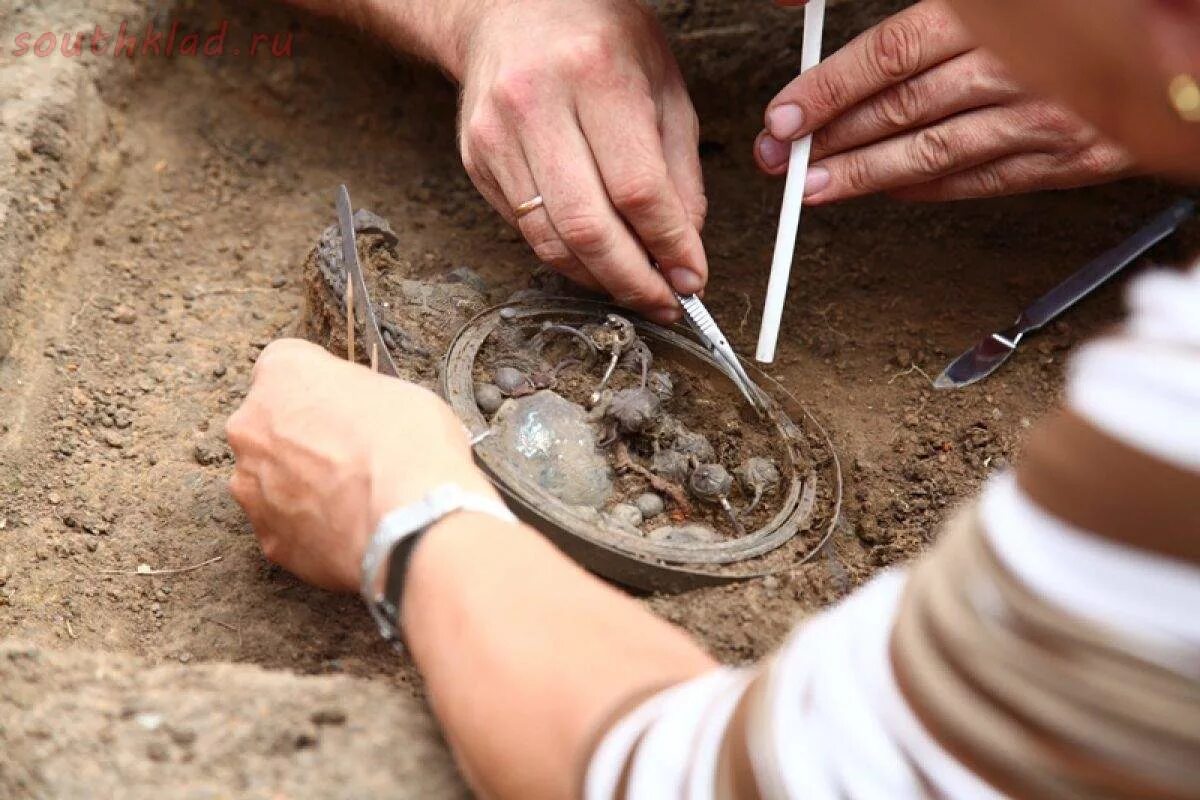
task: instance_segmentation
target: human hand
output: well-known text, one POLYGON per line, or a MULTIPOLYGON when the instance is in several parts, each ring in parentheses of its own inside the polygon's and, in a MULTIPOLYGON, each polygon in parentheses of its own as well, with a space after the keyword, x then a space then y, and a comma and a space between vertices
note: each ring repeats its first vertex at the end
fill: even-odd
POLYGON ((819 205, 883 191, 907 200, 934 201, 1005 195, 1044 189, 1077 187, 1119 178, 1132 171, 1131 157, 1065 108, 1022 91, 996 57, 979 47, 943 0, 924 0, 875 26, 788 85, 768 106, 765 129, 756 140, 755 156, 761 168, 771 174, 785 174, 791 142, 815 131, 805 202, 819 205))
POLYGON ((357 591, 364 549, 379 520, 390 510, 418 500, 435 486, 452 481, 476 493, 494 494, 494 489, 474 466, 466 432, 447 405, 430 392, 412 384, 374 374, 366 368, 337 359, 315 345, 297 340, 280 340, 269 345, 259 357, 245 403, 229 419, 225 430, 237 461, 229 489, 247 513, 266 557, 311 584, 332 590, 357 591))
POLYGON ((518 226, 540 259, 587 288, 608 291, 617 301, 663 323, 677 320, 680 312, 667 282, 684 295, 702 290, 707 280, 707 263, 700 235, 706 208, 698 149, 699 125, 683 81, 655 17, 636 0, 524 0, 482 5, 465 39, 462 73, 461 149, 464 165, 477 188, 505 219, 518 226), (516 220, 513 209, 540 194, 545 206, 516 220))

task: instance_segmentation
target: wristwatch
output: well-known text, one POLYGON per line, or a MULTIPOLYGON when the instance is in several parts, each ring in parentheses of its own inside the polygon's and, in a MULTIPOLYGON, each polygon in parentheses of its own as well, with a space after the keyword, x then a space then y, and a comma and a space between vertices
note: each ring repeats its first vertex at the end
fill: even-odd
POLYGON ((403 639, 400 623, 400 610, 408 566, 413 551, 423 535, 434 525, 451 514, 462 511, 474 512, 488 515, 507 523, 517 521, 504 504, 497 499, 470 492, 454 484, 445 484, 430 490, 419 502, 392 510, 380 521, 363 555, 362 563, 361 594, 383 637, 399 646, 403 639))

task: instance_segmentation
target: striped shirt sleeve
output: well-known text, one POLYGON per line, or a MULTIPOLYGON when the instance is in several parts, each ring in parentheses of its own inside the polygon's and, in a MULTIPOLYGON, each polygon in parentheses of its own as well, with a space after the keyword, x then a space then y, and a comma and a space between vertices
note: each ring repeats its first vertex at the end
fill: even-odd
POLYGON ((1130 295, 1133 316, 1122 334, 1088 345, 1075 357, 1068 379, 1067 408, 1034 431, 1018 469, 991 479, 978 502, 950 523, 932 552, 909 571, 890 571, 797 630, 771 660, 750 670, 720 669, 651 697, 610 730, 593 756, 584 791, 589 800, 683 798, 735 800, 762 798, 998 798, 1004 796, 1105 797, 1193 797, 1200 782, 1200 585, 1200 268, 1188 274, 1157 273, 1136 282, 1130 295))

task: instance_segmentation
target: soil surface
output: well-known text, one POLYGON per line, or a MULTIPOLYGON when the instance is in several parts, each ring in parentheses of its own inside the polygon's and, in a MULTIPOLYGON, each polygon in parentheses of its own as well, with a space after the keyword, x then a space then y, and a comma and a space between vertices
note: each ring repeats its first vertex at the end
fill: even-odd
MULTIPOLYGON (((452 269, 471 267, 480 303, 499 301, 528 286, 539 269, 523 243, 485 206, 461 171, 454 144, 455 92, 432 70, 400 62, 327 23, 294 17, 267 4, 157 4, 64 2, 54 13, 26 4, 0 26, 6 44, 17 30, 88 28, 98 20, 173 20, 202 31, 230 19, 230 39, 248 40, 250 31, 295 31, 295 58, 0 61, 0 301, 0 641, 0 796, 84 797, 92 786, 125 786, 124 797, 159 796, 162 787, 196 786, 193 796, 454 796, 459 790, 420 701, 420 679, 379 640, 357 600, 312 590, 265 562, 225 485, 232 464, 222 425, 244 394, 252 362, 266 342, 295 330, 304 302, 303 260, 334 216, 333 189, 346 181, 356 201, 393 221, 399 269, 407 280, 443 282, 452 269), (191 732, 178 737, 146 722, 157 714, 191 732), (363 766, 347 776, 338 757, 363 766)), ((877 571, 921 553, 953 506, 1017 457, 1022 434, 1056 401, 1069 349, 1119 320, 1121 278, 1029 342, 991 381, 961 392, 935 393, 929 379, 974 339, 1013 320, 1018 310, 1169 202, 1172 190, 1147 183, 944 207, 910 206, 877 199, 806 212, 778 361, 769 372, 827 426, 845 467, 846 499, 836 537, 813 563, 774 578, 646 600, 647 607, 693 632, 724 662, 741 663, 768 653, 797 620, 837 599, 877 571)), ((798 64, 799 18, 753 0, 659 2, 698 99, 711 212, 705 234, 714 276, 705 300, 741 352, 753 352, 781 185, 756 173, 749 154, 764 104, 798 64)), ((871 2, 831 8, 832 46, 898 3, 871 2)), ((418 295, 395 313, 403 326, 437 312, 418 295)))

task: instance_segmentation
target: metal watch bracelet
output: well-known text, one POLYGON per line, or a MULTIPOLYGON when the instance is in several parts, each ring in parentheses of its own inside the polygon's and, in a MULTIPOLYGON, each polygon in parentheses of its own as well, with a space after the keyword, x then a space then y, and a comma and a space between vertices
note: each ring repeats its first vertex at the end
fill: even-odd
POLYGON ((415 503, 395 509, 384 516, 369 541, 363 556, 360 592, 383 637, 397 644, 403 639, 400 623, 400 607, 409 555, 422 535, 431 527, 453 513, 464 511, 486 514, 506 523, 518 521, 504 504, 497 499, 470 492, 454 484, 444 484, 433 489, 415 503), (390 566, 390 573, 399 570, 399 574, 384 574, 384 569, 390 566), (404 556, 398 562, 392 555, 404 556))

